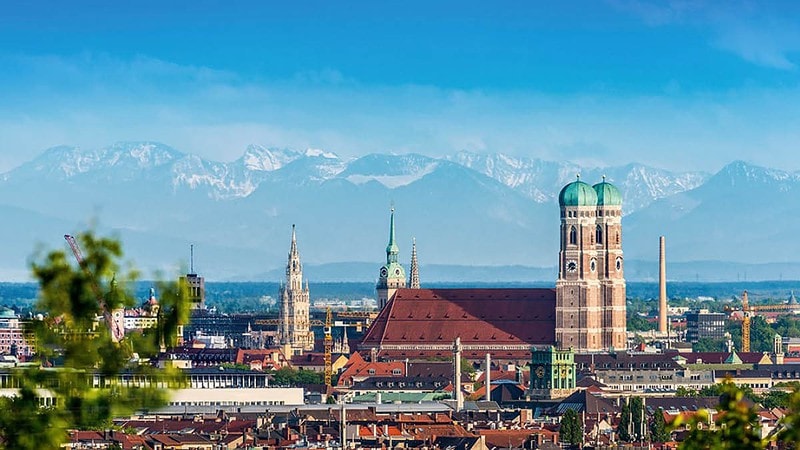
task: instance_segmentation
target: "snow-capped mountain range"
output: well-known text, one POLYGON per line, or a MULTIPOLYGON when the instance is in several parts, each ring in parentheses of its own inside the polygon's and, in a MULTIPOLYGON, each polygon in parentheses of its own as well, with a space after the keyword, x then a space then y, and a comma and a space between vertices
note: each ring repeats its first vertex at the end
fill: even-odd
POLYGON ((372 154, 349 160, 319 149, 296 150, 249 146, 240 158, 230 162, 211 161, 153 142, 126 142, 92 150, 58 146, 0 176, 0 209, 8 219, 0 223, 5 236, 16 236, 0 261, 0 277, 24 278, 25 261, 39 241, 52 248, 64 233, 76 231, 92 220, 117 231, 139 266, 161 269, 185 260, 189 242, 196 244, 200 267, 206 266, 209 279, 243 278, 279 267, 285 258, 291 224, 296 222, 303 260, 313 264, 358 261, 383 261, 390 203, 397 207, 398 236, 407 251, 415 235, 423 264, 555 266, 558 246, 558 191, 578 174, 591 184, 604 177, 619 187, 625 200, 625 251, 629 258, 654 260, 658 235, 667 234, 671 256, 679 261, 716 260, 744 263, 794 261, 800 244, 794 241, 788 214, 800 213, 800 202, 792 201, 800 186, 798 174, 733 162, 714 175, 700 172, 674 172, 638 164, 601 168, 493 153, 462 152, 442 158, 413 154, 396 155, 372 154))

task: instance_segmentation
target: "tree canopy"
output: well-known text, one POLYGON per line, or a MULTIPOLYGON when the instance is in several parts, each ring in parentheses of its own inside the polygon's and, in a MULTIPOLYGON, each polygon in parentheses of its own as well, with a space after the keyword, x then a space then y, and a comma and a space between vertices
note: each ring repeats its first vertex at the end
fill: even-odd
MULTIPOLYGON (((762 440, 760 433, 760 427, 755 409, 746 399, 745 392, 737 387, 732 381, 728 380, 720 385, 720 403, 717 409, 719 413, 714 421, 714 428, 709 427, 712 420, 707 410, 700 410, 685 424, 689 432, 687 437, 681 442, 679 449, 683 450, 706 449, 717 449, 760 450, 766 448, 766 440, 762 440)), ((671 425, 674 430, 684 424, 682 416, 678 415, 671 425)))
POLYGON ((33 275, 39 284, 39 297, 35 308, 45 313, 43 320, 33 320, 27 326, 29 334, 34 340, 36 355, 33 364, 12 370, 13 385, 18 387, 17 396, 0 398, 0 436, 6 449, 57 449, 67 439, 67 429, 97 429, 109 427, 113 417, 165 405, 167 390, 158 387, 181 381, 178 370, 159 370, 149 364, 149 358, 156 355, 161 347, 175 344, 179 327, 188 320, 188 304, 186 292, 176 283, 157 283, 160 296, 157 326, 142 333, 130 334, 115 343, 108 328, 97 320, 103 313, 97 296, 101 297, 111 311, 132 306, 136 301, 130 289, 138 274, 128 266, 124 269, 121 265, 123 255, 121 243, 113 238, 99 237, 90 231, 76 237, 83 251, 83 261, 77 266, 65 250, 54 250, 34 258, 31 264, 33 275), (147 378, 153 382, 140 386, 122 385, 119 376, 124 373, 147 378), (42 405, 43 397, 51 397, 55 402, 47 407, 42 405))
POLYGON ((561 441, 574 445, 582 444, 584 435, 582 422, 576 411, 570 408, 566 410, 561 418, 559 434, 561 441))

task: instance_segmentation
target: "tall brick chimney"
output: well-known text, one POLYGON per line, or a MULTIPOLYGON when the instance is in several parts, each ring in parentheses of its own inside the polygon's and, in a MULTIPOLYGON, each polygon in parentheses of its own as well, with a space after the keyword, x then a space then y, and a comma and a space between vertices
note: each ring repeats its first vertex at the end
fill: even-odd
POLYGON ((668 323, 667 319, 668 315, 668 310, 666 284, 666 269, 665 246, 665 237, 660 235, 659 242, 659 327, 658 329, 660 333, 667 333, 668 329, 668 323))

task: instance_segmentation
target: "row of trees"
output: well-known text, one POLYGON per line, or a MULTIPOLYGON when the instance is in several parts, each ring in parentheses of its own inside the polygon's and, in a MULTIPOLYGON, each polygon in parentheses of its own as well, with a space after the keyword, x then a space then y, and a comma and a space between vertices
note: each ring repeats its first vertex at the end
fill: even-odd
MULTIPOLYGON (((643 400, 639 397, 631 397, 622 407, 620 418, 616 431, 617 439, 622 442, 642 442, 646 441, 657 442, 670 442, 670 430, 664 418, 663 410, 659 408, 650 418, 646 413, 643 400)), ((574 445, 581 444, 584 440, 584 426, 581 418, 575 410, 569 408, 562 416, 559 432, 561 441, 574 445)))
MULTIPOLYGON (((745 397, 767 409, 780 408, 786 408, 790 406, 790 393, 784 390, 771 390, 762 395, 755 394, 752 389, 746 386, 743 386, 739 388, 743 393, 745 397)), ((718 397, 723 395, 723 384, 716 384, 697 390, 684 387, 679 387, 676 392, 676 397, 718 397)), ((794 390, 797 390, 797 383, 787 386, 794 390)))

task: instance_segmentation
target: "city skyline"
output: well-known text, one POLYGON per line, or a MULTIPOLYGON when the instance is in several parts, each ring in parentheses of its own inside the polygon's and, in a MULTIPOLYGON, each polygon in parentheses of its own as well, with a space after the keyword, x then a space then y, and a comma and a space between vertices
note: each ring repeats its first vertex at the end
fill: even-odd
POLYGON ((6 69, 0 77, 0 131, 5 137, 0 159, 0 171, 7 171, 52 146, 63 144, 95 149, 117 141, 152 139, 215 161, 231 161, 249 144, 295 148, 320 148, 349 158, 375 152, 444 155, 462 150, 494 152, 595 165, 617 165, 635 161, 669 169, 714 171, 736 158, 788 170, 800 170, 800 157, 793 151, 800 109, 797 66, 800 35, 795 27, 798 9, 787 1, 768 4, 610 1, 601 3, 513 3, 498 9, 474 1, 398 7, 356 2, 349 8, 317 1, 294 6, 207 2, 186 7, 148 2, 111 7, 98 1, 72 5, 47 2, 7 6, 0 20, 0 59, 6 69))

